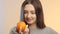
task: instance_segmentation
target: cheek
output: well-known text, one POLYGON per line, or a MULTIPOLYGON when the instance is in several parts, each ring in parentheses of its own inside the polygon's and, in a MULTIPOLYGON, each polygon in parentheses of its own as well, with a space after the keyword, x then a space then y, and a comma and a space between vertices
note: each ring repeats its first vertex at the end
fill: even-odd
MULTIPOLYGON (((33 15, 32 13, 31 18, 35 20, 36 20, 36 14, 33 15)), ((27 14, 24 14, 24 18, 26 19, 27 18, 27 14)))
POLYGON ((24 18, 28 17, 27 16, 27 14, 24 14, 24 18))
POLYGON ((36 20, 36 15, 32 15, 32 18, 36 20))

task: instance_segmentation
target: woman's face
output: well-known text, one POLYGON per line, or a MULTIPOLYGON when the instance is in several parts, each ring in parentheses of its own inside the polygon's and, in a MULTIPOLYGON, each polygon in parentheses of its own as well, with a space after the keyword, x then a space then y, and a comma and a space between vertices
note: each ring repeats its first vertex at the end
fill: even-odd
POLYGON ((24 11, 24 17, 25 21, 29 24, 33 24, 36 23, 36 15, 34 6, 31 4, 27 4, 26 6, 25 4, 24 11))

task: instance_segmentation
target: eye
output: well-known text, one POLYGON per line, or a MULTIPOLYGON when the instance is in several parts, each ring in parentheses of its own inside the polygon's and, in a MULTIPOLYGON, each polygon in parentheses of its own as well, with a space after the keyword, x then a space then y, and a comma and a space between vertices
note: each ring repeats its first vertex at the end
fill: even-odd
POLYGON ((31 14, 35 14, 35 11, 31 11, 31 14))
POLYGON ((28 13, 28 11, 24 10, 24 14, 28 13))

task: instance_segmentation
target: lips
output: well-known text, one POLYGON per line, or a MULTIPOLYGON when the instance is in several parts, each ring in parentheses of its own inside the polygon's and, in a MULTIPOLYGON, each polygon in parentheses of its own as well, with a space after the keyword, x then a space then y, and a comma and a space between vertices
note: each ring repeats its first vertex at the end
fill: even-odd
POLYGON ((27 19, 28 22, 31 22, 32 19, 27 19))

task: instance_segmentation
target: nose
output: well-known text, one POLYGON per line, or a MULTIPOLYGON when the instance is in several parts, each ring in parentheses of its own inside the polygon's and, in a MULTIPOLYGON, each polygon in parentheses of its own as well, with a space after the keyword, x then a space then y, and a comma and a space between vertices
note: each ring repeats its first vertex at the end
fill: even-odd
POLYGON ((29 12, 27 16, 29 19, 31 16, 31 14, 29 12))

